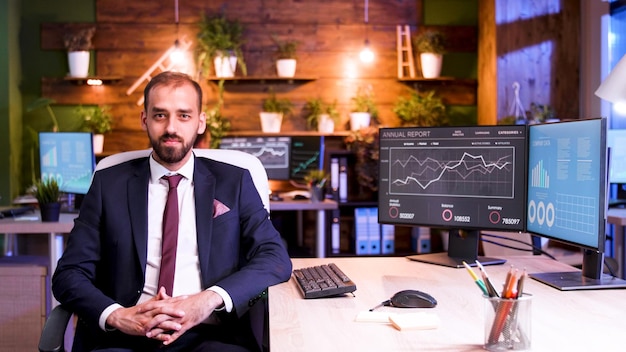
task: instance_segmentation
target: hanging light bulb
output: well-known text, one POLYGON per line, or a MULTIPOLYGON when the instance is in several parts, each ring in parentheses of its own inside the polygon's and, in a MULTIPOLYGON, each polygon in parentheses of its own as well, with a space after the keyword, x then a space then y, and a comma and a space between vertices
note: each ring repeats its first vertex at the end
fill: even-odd
POLYGON ((374 59, 374 54, 370 47, 370 43, 368 37, 368 21, 369 23, 368 16, 368 4, 369 4, 368 0, 365 0, 364 13, 365 33, 366 31, 364 46, 359 55, 360 59, 363 63, 371 63, 374 59))
POLYGON ((361 61, 365 63, 371 63, 374 59, 374 54, 370 47, 370 44, 368 39, 366 39, 364 43, 364 46, 359 55, 361 61))
POLYGON ((179 32, 179 17, 178 4, 178 0, 175 0, 175 17, 176 35, 176 39, 174 43, 174 49, 170 53, 170 59, 175 66, 181 65, 184 60, 184 55, 183 51, 180 47, 180 43, 178 38, 179 32))

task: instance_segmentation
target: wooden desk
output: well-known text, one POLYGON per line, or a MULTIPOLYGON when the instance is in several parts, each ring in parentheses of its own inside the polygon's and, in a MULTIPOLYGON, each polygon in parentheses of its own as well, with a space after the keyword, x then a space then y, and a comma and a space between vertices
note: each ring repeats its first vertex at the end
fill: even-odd
POLYGON ((618 263, 618 271, 616 275, 621 278, 626 279, 626 244, 624 236, 625 235, 626 219, 626 208, 610 208, 607 213, 607 223, 614 225, 614 238, 613 242, 614 256, 618 263))
MULTIPOLYGON (((49 256, 50 261, 49 266, 49 272, 54 273, 57 263, 61 256, 64 248, 63 235, 71 232, 74 225, 74 220, 79 214, 75 214, 61 213, 59 222, 42 222, 39 220, 20 220, 22 217, 0 219, 0 232, 7 235, 7 242, 5 247, 5 251, 10 251, 4 255, 13 255, 18 254, 13 252, 14 242, 14 235, 21 234, 44 234, 48 236, 49 256)), ((24 215, 29 217, 33 216, 40 219, 38 210, 34 214, 29 213, 24 215)))
MULTIPOLYGON (((303 299, 293 280, 269 288, 270 336, 271 352, 294 351, 482 351, 484 337, 483 300, 479 289, 464 269, 456 269, 410 261, 401 257, 370 257, 366 258, 331 258, 357 285, 356 297, 350 296, 312 300, 303 299), (417 330, 399 331, 388 324, 354 322, 357 313, 372 308, 398 291, 409 288, 423 290, 438 299, 438 307, 426 311, 437 314, 442 322, 436 330, 417 330)), ((622 341, 626 308, 626 290, 571 291, 562 292, 530 279, 525 284, 525 291, 533 295, 532 318, 532 351, 620 351, 624 349, 622 341)), ((486 267, 495 287, 500 288, 511 264, 518 268, 527 268, 530 273, 546 271, 573 271, 573 267, 539 256, 509 257, 507 264, 486 267)), ((293 259, 294 268, 332 262, 328 259, 293 259)), ((398 308, 381 307, 379 311, 409 312, 398 308)))
POLYGON ((322 202, 312 202, 309 200, 290 200, 286 199, 282 201, 270 201, 270 212, 275 211, 298 211, 298 236, 301 241, 302 232, 302 211, 307 210, 313 210, 317 211, 316 242, 316 257, 321 258, 325 258, 326 244, 326 211, 328 210, 337 209, 338 205, 336 201, 330 200, 325 200, 322 202))

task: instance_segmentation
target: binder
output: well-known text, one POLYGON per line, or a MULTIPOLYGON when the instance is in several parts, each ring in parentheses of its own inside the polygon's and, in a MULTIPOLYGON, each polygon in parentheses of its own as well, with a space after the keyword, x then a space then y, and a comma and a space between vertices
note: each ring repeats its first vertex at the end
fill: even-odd
POLYGON ((339 182, 338 186, 339 188, 338 192, 339 196, 338 201, 341 202, 348 202, 348 162, 347 157, 343 156, 339 158, 339 176, 338 178, 339 182))
POLYGON ((369 249, 369 254, 381 254, 381 238, 380 227, 378 221, 378 207, 368 208, 368 227, 369 249))
POLYGON ((380 225, 381 231, 381 254, 393 254, 395 251, 395 226, 387 224, 380 225))
POLYGON ((339 219, 340 213, 339 209, 335 209, 332 211, 331 226, 331 252, 334 254, 339 254, 340 250, 341 242, 340 244, 341 235, 339 219))
POLYGON ((369 254, 370 250, 368 229, 369 225, 368 220, 368 208, 354 208, 354 218, 355 224, 354 228, 355 232, 355 251, 356 255, 364 255, 369 254))
POLYGON ((333 197, 333 199, 337 201, 339 198, 339 193, 338 195, 339 187, 339 158, 337 157, 331 157, 330 162, 330 175, 331 189, 331 193, 333 197))

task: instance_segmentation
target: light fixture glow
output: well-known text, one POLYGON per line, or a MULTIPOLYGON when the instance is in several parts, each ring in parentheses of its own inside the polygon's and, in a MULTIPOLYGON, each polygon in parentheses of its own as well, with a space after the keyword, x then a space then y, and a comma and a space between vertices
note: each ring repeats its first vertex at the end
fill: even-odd
POLYGON ((87 81, 87 85, 94 86, 99 86, 103 85, 103 81, 100 79, 88 79, 87 81))
POLYGON ((174 45, 175 49, 171 51, 170 55, 170 59, 174 65, 178 65, 182 63, 184 60, 184 54, 180 47, 179 41, 177 38, 174 45))
POLYGON ((361 61, 365 63, 371 63, 374 59, 374 54, 370 47, 369 42, 370 41, 366 39, 364 45, 364 46, 359 55, 361 61))

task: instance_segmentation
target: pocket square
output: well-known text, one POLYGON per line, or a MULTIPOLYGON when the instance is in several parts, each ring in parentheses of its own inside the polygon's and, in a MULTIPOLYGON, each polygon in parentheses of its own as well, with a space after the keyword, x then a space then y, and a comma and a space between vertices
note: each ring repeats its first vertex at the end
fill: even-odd
POLYGON ((225 205, 221 202, 215 199, 213 202, 213 208, 214 206, 213 213, 213 218, 215 218, 231 210, 225 205))

